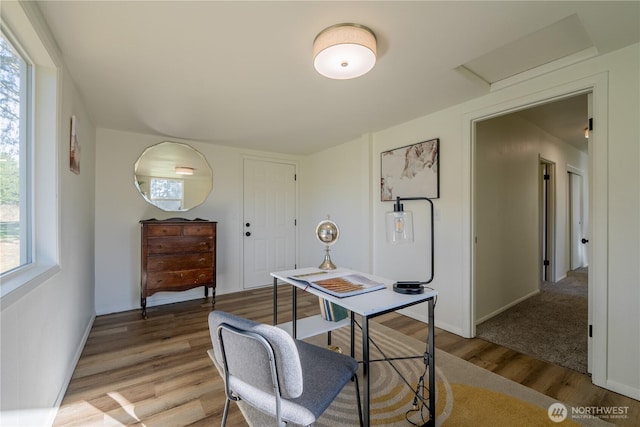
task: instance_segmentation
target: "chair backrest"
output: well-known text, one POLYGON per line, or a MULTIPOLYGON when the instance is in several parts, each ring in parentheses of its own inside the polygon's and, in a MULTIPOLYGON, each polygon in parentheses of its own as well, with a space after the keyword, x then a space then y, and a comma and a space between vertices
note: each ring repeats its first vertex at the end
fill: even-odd
MULTIPOLYGON (((218 333, 220 325, 228 325, 237 330, 249 332, 263 337, 269 344, 273 351, 281 396, 285 398, 298 398, 303 392, 303 375, 298 352, 295 342, 289 334, 276 327, 259 323, 224 312, 216 310, 209 313, 209 328, 214 349, 214 356, 218 365, 222 367, 224 363, 218 333)), ((222 328, 220 332, 222 336, 228 369, 230 375, 267 393, 273 394, 273 384, 269 356, 263 345, 254 339, 235 333, 228 329, 222 328)))

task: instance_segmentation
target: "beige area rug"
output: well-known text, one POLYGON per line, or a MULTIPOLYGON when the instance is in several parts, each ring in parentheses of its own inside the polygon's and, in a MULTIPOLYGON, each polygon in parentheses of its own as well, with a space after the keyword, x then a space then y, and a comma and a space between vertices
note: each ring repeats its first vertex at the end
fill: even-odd
MULTIPOLYGON (((489 426, 493 427, 566 425, 605 426, 609 424, 597 418, 578 418, 572 415, 570 406, 552 406, 557 416, 564 410, 567 417, 562 423, 552 422, 549 415, 551 405, 559 403, 554 399, 441 351, 437 350, 435 357, 437 380, 436 426, 452 427, 463 426, 489 426)), ((371 365, 371 425, 393 426, 422 425, 423 420, 416 411, 411 412, 414 396, 410 387, 402 382, 399 376, 387 362, 376 362, 371 365)), ((387 356, 423 355, 425 344, 371 321, 369 334, 387 356)), ((315 425, 328 427, 358 425, 354 386, 348 383, 341 393, 315 425)), ((413 388, 425 369, 422 358, 392 362, 413 388)), ((339 346, 345 354, 349 354, 349 340, 348 327, 332 332, 332 344, 339 346)), ((307 340, 320 345, 326 345, 326 334, 307 340)), ((381 358, 381 354, 372 343, 370 352, 372 359, 381 358)), ((356 343, 356 359, 360 353, 360 345, 356 343)), ((424 420, 428 420, 428 411, 424 409, 424 420)), ((355 343, 361 342, 359 332, 355 343)), ((426 375, 425 384, 429 385, 426 375)))

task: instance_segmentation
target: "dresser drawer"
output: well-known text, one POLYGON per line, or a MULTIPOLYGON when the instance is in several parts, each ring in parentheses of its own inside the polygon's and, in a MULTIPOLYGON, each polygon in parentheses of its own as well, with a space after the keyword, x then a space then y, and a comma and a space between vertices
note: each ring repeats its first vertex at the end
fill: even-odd
POLYGON ((182 231, 184 236, 210 236, 215 235, 214 228, 212 224, 192 224, 188 225, 184 225, 182 231))
POLYGON ((213 281, 213 271, 210 269, 200 269, 196 270, 189 270, 165 272, 147 272, 147 290, 150 294, 154 291, 171 290, 181 289, 179 288, 189 289, 194 287, 194 285, 202 285, 210 283, 213 281))
POLYGON ((182 231, 183 225, 174 225, 158 224, 156 225, 147 225, 147 232, 149 237, 174 236, 182 236, 182 231))
POLYGON ((210 252, 206 252, 202 253, 196 253, 173 255, 154 255, 148 257, 146 267, 148 272, 159 271, 176 271, 207 268, 211 269, 213 262, 213 254, 210 252))
POLYGON ((213 237, 206 237, 195 236, 191 237, 183 237, 179 239, 168 237, 149 238, 147 242, 147 250, 149 254, 163 254, 176 253, 199 252, 208 252, 212 251, 213 245, 213 237))

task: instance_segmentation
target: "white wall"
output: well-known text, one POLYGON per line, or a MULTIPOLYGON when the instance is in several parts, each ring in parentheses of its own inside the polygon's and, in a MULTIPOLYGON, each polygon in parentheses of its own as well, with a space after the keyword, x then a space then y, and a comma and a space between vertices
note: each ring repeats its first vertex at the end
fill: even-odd
MULTIPOLYGON (((25 286, 30 290, 24 295, 22 287, 2 298, 0 317, 1 405, 0 424, 32 426, 50 424, 55 413, 52 409, 59 404, 72 374, 94 317, 94 204, 95 130, 80 97, 44 27, 30 6, 26 10, 49 52, 58 65, 58 121, 52 125, 57 130, 51 139, 55 145, 54 156, 45 162, 55 161, 58 193, 51 195, 52 205, 46 207, 47 215, 58 216, 60 223, 56 234, 43 229, 35 232, 58 237, 58 269, 48 278, 25 286), (81 174, 76 175, 69 171, 70 118, 73 114, 77 116, 77 130, 81 148, 81 174)), ((3 3, 3 17, 15 4, 3 3)), ((55 106, 44 115, 55 118, 55 106)), ((36 174, 41 173, 44 166, 36 167, 36 174)), ((55 80, 55 69, 51 78, 55 80)))
POLYGON ((539 181, 539 163, 540 157, 555 163, 555 243, 556 249, 553 263, 557 273, 564 277, 568 267, 568 247, 567 243, 568 217, 568 164, 581 170, 586 174, 588 170, 588 158, 586 154, 514 114, 476 123, 476 167, 475 182, 476 204, 476 270, 475 275, 476 321, 480 322, 487 319, 529 296, 538 292, 540 280, 539 181))
POLYGON ((368 272, 371 268, 370 258, 372 253, 370 231, 370 190, 369 161, 371 148, 368 134, 360 138, 306 157, 301 163, 301 170, 299 175, 300 191, 300 218, 298 230, 301 244, 300 266, 318 266, 324 259, 324 246, 315 238, 315 228, 320 221, 326 219, 327 213, 340 229, 340 238, 331 248, 331 259, 337 266, 368 272))
MULTIPOLYGON (((201 218, 217 222, 217 294, 242 291, 242 255, 243 229, 242 225, 243 157, 247 156, 297 161, 295 156, 281 155, 251 151, 193 141, 186 141, 154 135, 138 134, 106 129, 97 129, 97 146, 95 240, 96 286, 95 303, 97 315, 140 308, 140 220, 153 218, 160 219, 182 217, 190 219, 201 218), (134 164, 146 148, 167 140, 186 143, 204 155, 213 170, 213 190, 202 205, 186 212, 165 212, 147 203, 138 192, 134 183, 134 164)), ((203 297, 203 287, 183 292, 161 292, 147 298, 147 307, 203 297)))

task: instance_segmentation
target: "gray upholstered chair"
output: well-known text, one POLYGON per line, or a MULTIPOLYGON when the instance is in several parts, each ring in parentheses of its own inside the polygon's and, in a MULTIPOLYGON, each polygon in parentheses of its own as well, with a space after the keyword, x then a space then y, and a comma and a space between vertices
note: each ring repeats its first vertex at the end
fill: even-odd
MULTIPOLYGON (((209 354, 225 382, 226 401, 221 425, 225 427, 230 401, 236 401, 243 410, 242 404, 248 404, 253 413, 264 415, 278 427, 291 423, 306 426, 310 425, 325 411, 347 383, 353 379, 355 383, 358 409, 361 425, 362 418, 357 378, 358 362, 352 358, 293 338, 284 331, 276 327, 256 322, 220 311, 212 311, 209 316, 209 326, 213 347, 209 354)), ((254 424, 267 425, 263 420, 254 424)), ((242 411, 246 419, 248 411, 242 411)))

